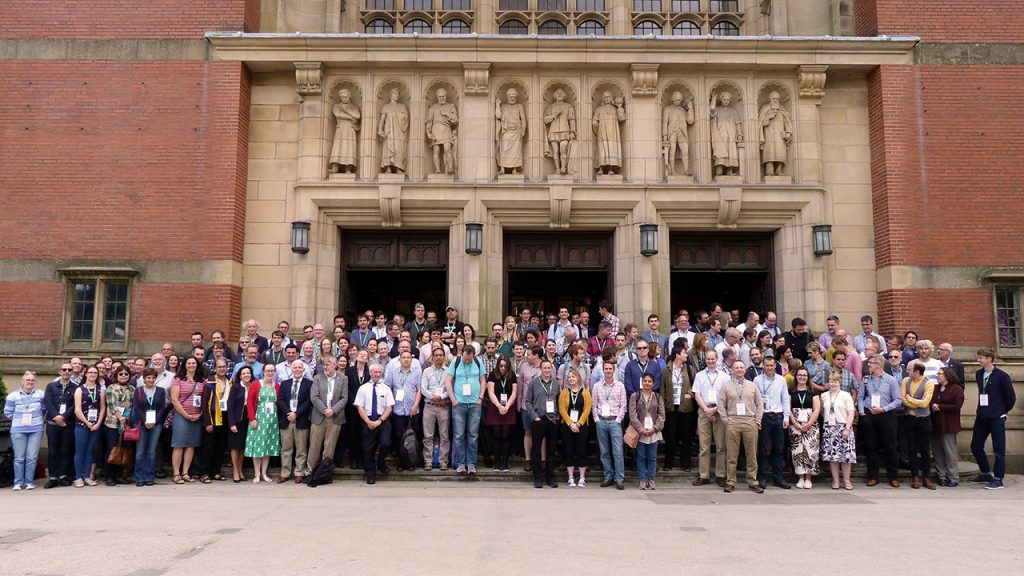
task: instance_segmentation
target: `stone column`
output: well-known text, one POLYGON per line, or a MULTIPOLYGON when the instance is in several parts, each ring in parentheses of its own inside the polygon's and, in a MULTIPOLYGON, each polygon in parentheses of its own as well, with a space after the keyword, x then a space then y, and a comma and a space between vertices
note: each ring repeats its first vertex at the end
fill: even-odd
POLYGON ((295 62, 299 112, 297 175, 297 180, 324 179, 326 172, 326 161, 324 154, 326 137, 324 127, 324 104, 322 96, 322 72, 323 66, 321 62, 295 62))
POLYGON ((379 163, 375 153, 378 116, 379 112, 375 88, 375 79, 373 73, 368 73, 365 78, 362 91, 363 96, 359 154, 360 154, 360 163, 358 167, 359 178, 367 180, 375 179, 379 172, 379 163))
POLYGON ((494 106, 489 89, 489 75, 490 63, 464 63, 464 79, 460 110, 458 176, 462 181, 489 181, 493 179, 496 169, 496 164, 491 152, 494 148, 494 106))
POLYGON ((828 67, 823 65, 806 65, 799 67, 797 76, 799 95, 792 103, 795 126, 794 144, 796 149, 791 150, 791 156, 795 165, 788 173, 793 175, 794 183, 809 184, 822 182, 822 156, 820 136, 820 126, 821 118, 820 111, 822 98, 825 94, 826 74, 828 67))
MULTIPOLYGON (((498 0, 479 0, 473 2, 474 16, 474 20, 471 27, 473 32, 480 34, 497 34, 496 10, 498 6, 498 0)), ((435 5, 435 9, 439 9, 436 4, 442 0, 435 0, 435 5)))
POLYGON ((695 80, 695 87, 694 104, 695 122, 692 128, 695 132, 696 137, 694 142, 693 161, 691 167, 696 183, 708 183, 712 181, 713 175, 711 148, 711 141, 710 112, 709 103, 710 99, 709 86, 706 77, 702 75, 695 80))
POLYGON ((632 35, 632 27, 630 19, 630 15, 632 7, 632 0, 607 0, 606 7, 610 12, 610 19, 607 33, 610 35, 632 35))
POLYGON ((659 106, 656 96, 656 90, 658 82, 658 64, 633 64, 631 68, 632 84, 632 97, 627 100, 627 112, 626 129, 622 135, 629 140, 623 142, 624 166, 629 164, 626 172, 628 181, 653 183, 660 180, 660 144, 661 122, 659 106))

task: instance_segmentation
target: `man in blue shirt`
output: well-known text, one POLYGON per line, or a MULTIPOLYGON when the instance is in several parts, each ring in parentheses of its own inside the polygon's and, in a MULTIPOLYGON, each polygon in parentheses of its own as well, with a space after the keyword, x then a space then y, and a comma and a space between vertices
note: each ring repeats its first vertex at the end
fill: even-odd
POLYGON ((994 366, 995 352, 989 348, 984 348, 977 351, 977 361, 981 368, 976 373, 976 382, 980 393, 971 445, 972 452, 982 473, 970 479, 974 482, 986 483, 985 489, 1002 489, 1005 473, 1005 460, 1006 438, 1005 428, 1007 416, 1017 401, 1010 376, 1004 371, 994 366), (991 434, 995 463, 990 473, 989 462, 985 452, 985 443, 991 434))
POLYGON ((486 374, 482 365, 475 357, 475 349, 471 346, 466 346, 462 355, 455 358, 451 363, 446 373, 445 386, 449 396, 452 400, 452 411, 454 434, 453 445, 456 452, 456 472, 463 473, 476 474, 477 448, 483 394, 486 374))
POLYGON ((890 485, 896 489, 901 485, 898 479, 897 418, 902 412, 902 400, 899 385, 891 375, 885 373, 880 354, 868 359, 869 375, 864 378, 862 393, 858 397, 858 409, 860 416, 859 430, 863 437, 867 456, 868 479, 867 486, 878 485, 879 469, 878 449, 882 448, 885 453, 887 474, 890 485))
POLYGON ((790 407, 790 397, 785 379, 776 373, 776 359, 769 356, 763 360, 764 373, 754 378, 753 382, 760 392, 764 404, 763 416, 758 437, 758 482, 761 489, 766 488, 770 468, 773 479, 774 486, 784 489, 791 489, 790 484, 785 481, 783 474, 783 456, 785 437, 789 425, 790 407))
POLYGON ((661 366, 657 360, 649 358, 649 342, 645 340, 641 340, 637 343, 636 350, 636 359, 631 360, 626 366, 623 377, 623 381, 627 394, 627 398, 641 389, 641 380, 644 374, 651 374, 654 378, 654 391, 660 390, 661 375, 662 371, 661 366))

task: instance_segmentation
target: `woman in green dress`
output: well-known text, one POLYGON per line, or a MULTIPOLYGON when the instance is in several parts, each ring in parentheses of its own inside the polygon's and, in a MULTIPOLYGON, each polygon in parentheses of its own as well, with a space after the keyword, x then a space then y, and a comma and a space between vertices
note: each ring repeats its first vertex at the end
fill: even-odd
POLYGON ((264 368, 263 381, 257 381, 250 385, 247 395, 247 407, 250 429, 246 437, 245 456, 253 459, 255 475, 252 483, 258 483, 262 480, 271 482, 268 472, 270 456, 280 456, 281 441, 276 404, 278 387, 274 380, 276 370, 272 364, 267 364, 264 368))

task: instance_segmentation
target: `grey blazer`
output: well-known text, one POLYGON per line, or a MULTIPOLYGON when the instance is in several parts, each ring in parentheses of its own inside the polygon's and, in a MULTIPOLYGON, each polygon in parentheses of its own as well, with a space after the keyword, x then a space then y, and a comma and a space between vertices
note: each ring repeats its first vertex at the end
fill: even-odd
POLYGON ((332 398, 327 398, 328 387, 327 376, 321 373, 314 377, 311 392, 311 400, 313 407, 310 415, 312 424, 319 425, 323 423, 325 418, 323 412, 328 406, 335 412, 332 420, 335 425, 342 425, 346 422, 344 408, 348 402, 348 379, 342 372, 336 372, 336 380, 332 398))

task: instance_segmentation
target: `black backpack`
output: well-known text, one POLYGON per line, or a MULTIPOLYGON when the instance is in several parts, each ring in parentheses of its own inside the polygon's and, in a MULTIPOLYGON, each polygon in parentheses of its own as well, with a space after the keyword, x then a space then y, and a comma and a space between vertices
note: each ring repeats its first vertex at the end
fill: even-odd
POLYGON ((332 458, 325 458, 319 462, 312 472, 307 481, 308 487, 316 487, 319 485, 333 483, 334 462, 332 458))
POLYGON ((400 465, 404 468, 418 467, 421 463, 421 458, 422 454, 419 441, 412 427, 409 427, 402 436, 399 448, 399 457, 400 465))

